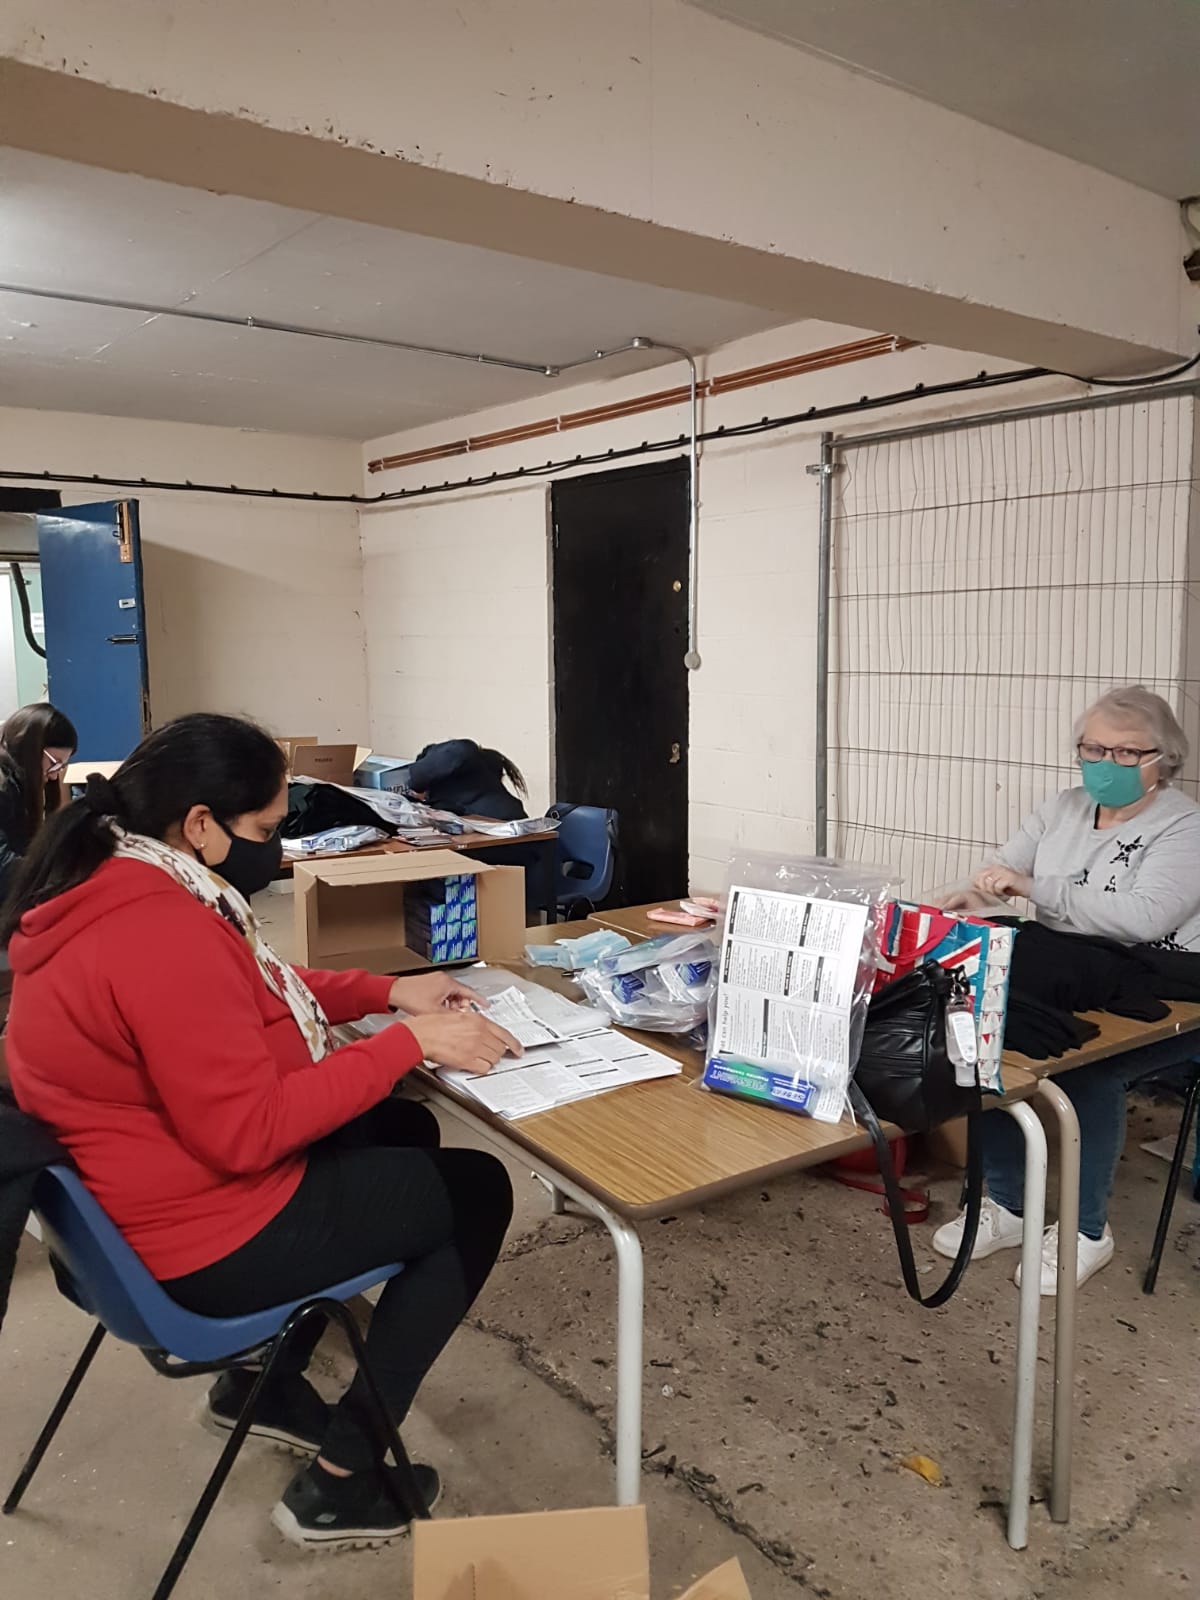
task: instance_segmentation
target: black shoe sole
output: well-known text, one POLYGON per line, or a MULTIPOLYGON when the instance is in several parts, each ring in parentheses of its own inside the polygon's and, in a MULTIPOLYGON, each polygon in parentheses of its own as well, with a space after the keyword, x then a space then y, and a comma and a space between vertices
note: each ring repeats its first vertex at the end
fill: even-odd
MULTIPOLYGON (((253 1421, 248 1431, 248 1436, 267 1442, 293 1456, 302 1459, 311 1459, 316 1456, 321 1445, 317 1440, 306 1439, 283 1428, 262 1422, 253 1421)), ((201 1426, 214 1437, 223 1438, 233 1431, 235 1421, 214 1412, 205 1401, 201 1406, 197 1418, 201 1426)))
MULTIPOLYGON (((276 1504, 271 1513, 271 1522, 281 1536, 295 1546, 313 1552, 332 1553, 381 1547, 409 1535, 412 1524, 405 1523, 389 1529, 363 1528, 319 1529, 304 1526, 282 1500, 276 1504)), ((441 1483, 427 1509, 431 1512, 441 1499, 441 1483)))

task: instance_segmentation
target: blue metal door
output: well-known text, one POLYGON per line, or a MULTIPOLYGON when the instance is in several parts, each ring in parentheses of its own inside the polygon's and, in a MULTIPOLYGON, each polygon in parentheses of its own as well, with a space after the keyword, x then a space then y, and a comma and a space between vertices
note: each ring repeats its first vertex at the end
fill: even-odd
POLYGON ((144 604, 137 501, 123 501, 65 508, 62 514, 38 515, 38 534, 50 700, 74 722, 80 736, 79 759, 101 761, 125 759, 149 728, 148 670, 144 621, 144 604))

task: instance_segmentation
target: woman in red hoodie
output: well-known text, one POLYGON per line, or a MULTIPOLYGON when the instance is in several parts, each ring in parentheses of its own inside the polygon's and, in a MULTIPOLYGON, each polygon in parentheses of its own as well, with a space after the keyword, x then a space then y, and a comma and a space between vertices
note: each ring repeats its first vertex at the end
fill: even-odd
MULTIPOLYGON (((70 1152, 84 1180, 167 1293, 190 1310, 216 1316, 248 1314, 399 1260, 407 1269, 387 1284, 372 1317, 367 1345, 397 1424, 493 1267, 511 1216, 512 1193, 502 1164, 477 1150, 438 1150, 436 1121, 420 1106, 388 1099, 396 1083, 425 1057, 471 1071, 486 1072, 516 1041, 465 1005, 469 993, 442 973, 395 979, 294 969, 275 957, 260 935, 248 902, 278 871, 286 796, 284 757, 267 733, 236 718, 195 714, 150 735, 111 779, 90 778, 87 797, 54 814, 25 859, 4 919, 15 983, 7 1049, 12 1085, 22 1109, 46 1122, 70 1152), (336 1049, 330 1026, 392 1007, 412 1016, 363 1042, 336 1049)), ((304 1546, 379 1543, 403 1531, 363 1407, 360 1377, 330 1409, 303 1376, 316 1334, 291 1352, 289 1368, 262 1398, 254 1431, 317 1457, 291 1484, 272 1515, 281 1533, 304 1546)), ((208 1424, 230 1429, 253 1377, 242 1371, 223 1375, 207 1398, 208 1424)), ((416 1468, 431 1503, 438 1490, 433 1469, 416 1468)))

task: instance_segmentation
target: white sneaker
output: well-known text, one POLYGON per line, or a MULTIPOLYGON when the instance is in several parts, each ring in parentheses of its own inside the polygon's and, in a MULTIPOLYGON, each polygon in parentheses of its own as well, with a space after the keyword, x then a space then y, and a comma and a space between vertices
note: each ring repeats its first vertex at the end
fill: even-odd
MULTIPOLYGON (((1100 1240, 1093 1240, 1083 1234, 1078 1234, 1077 1285, 1081 1286, 1113 1258, 1115 1245, 1111 1228, 1106 1225, 1104 1233, 1100 1240)), ((1058 1223, 1046 1227, 1043 1238, 1040 1277, 1040 1295, 1053 1297, 1057 1291, 1059 1232, 1058 1223)), ((1021 1268, 1018 1264, 1014 1280, 1019 1287, 1021 1281, 1021 1268)))
MULTIPOLYGON (((971 1256, 972 1261, 982 1259, 1002 1249, 1020 1247, 1022 1240, 1023 1222, 1021 1217, 1012 1213, 988 1197, 984 1197, 975 1241, 971 1256)), ((933 1248, 938 1254, 951 1259, 956 1258, 964 1235, 965 1211, 956 1218, 938 1229, 932 1239, 933 1248)))

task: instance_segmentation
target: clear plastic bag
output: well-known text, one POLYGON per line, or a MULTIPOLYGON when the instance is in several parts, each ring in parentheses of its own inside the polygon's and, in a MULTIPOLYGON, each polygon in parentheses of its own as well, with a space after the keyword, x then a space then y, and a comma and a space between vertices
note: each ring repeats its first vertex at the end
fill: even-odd
POLYGON ((618 1025, 658 1032, 689 1034, 706 1023, 713 985, 717 947, 705 932, 663 934, 594 963, 579 973, 579 979, 590 1004, 605 1011, 618 1025))
POLYGON ((884 909, 899 885, 888 868, 813 857, 785 858, 748 853, 732 860, 717 976, 710 1004, 709 1048, 703 1082, 710 1089, 764 1101, 824 1121, 837 1122, 846 1110, 849 1079, 860 1048, 873 985, 884 909))

